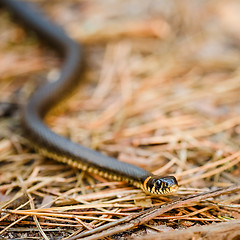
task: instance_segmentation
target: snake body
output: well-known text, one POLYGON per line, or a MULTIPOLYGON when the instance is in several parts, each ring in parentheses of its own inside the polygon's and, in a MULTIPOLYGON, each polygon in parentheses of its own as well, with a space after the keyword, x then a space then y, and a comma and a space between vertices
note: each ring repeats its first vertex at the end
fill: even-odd
POLYGON ((14 0, 0 0, 0 2, 19 18, 26 25, 36 32, 39 36, 45 40, 59 52, 64 58, 64 63, 59 77, 57 81, 51 82, 44 85, 33 93, 23 110, 23 125, 25 134, 29 141, 38 152, 44 156, 69 165, 76 168, 95 174, 97 174, 109 179, 119 181, 125 181, 139 188, 142 188, 147 194, 164 194, 176 191, 178 187, 177 181, 174 176, 170 176, 164 177, 156 176, 136 166, 118 161, 118 160, 73 142, 51 131, 44 122, 44 118, 48 111, 67 95, 77 85, 82 69, 82 50, 81 46, 69 37, 61 28, 49 21, 46 17, 30 4, 25 2, 14 0))

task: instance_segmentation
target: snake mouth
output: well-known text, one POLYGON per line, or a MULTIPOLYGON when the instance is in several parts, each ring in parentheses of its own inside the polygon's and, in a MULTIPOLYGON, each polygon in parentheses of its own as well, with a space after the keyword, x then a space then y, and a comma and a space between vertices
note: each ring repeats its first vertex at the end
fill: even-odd
POLYGON ((177 191, 179 187, 176 183, 175 185, 174 185, 170 187, 170 191, 168 192, 172 193, 177 191))

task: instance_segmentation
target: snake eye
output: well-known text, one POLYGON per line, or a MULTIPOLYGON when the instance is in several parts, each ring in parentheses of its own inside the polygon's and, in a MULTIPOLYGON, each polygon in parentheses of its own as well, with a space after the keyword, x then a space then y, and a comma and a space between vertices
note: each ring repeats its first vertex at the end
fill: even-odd
POLYGON ((155 186, 158 190, 159 189, 162 187, 162 181, 158 179, 158 180, 155 181, 155 186))

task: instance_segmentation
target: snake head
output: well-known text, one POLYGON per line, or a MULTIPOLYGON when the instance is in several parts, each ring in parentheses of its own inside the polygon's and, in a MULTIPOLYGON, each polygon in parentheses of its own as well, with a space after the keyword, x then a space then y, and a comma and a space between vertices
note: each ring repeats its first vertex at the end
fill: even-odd
POLYGON ((162 177, 156 176, 153 175, 146 178, 143 183, 143 190, 147 193, 153 195, 160 195, 172 193, 177 191, 178 187, 178 183, 175 177, 173 176, 162 177))

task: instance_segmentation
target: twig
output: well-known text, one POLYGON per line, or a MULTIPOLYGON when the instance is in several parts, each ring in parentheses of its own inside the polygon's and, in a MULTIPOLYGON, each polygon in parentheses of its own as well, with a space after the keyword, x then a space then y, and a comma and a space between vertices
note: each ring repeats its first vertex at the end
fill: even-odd
MULTIPOLYGON (((30 206, 32 210, 36 208, 35 207, 33 199, 30 193, 27 192, 27 188, 24 183, 24 182, 20 176, 19 179, 19 180, 22 186, 24 193, 28 196, 30 204, 30 206)), ((49 240, 49 239, 43 230, 38 220, 37 216, 33 216, 33 219, 38 229, 42 236, 45 240, 49 240)))
POLYGON ((190 227, 192 228, 177 231, 165 232, 160 233, 145 237, 141 237, 141 240, 166 240, 179 239, 183 240, 196 239, 208 240, 209 239, 216 239, 220 240, 229 239, 234 239, 238 240, 240 235, 240 230, 239 226, 240 224, 240 220, 236 220, 238 221, 231 221, 222 223, 214 224, 207 226, 190 227))
POLYGON ((24 216, 22 217, 8 225, 8 226, 1 231, 0 232, 0 236, 2 234, 10 228, 16 224, 20 222, 29 216, 24 216))
POLYGON ((113 223, 107 224, 103 226, 88 231, 67 239, 68 240, 72 240, 76 239, 81 238, 85 240, 91 240, 100 239, 124 231, 129 230, 149 221, 154 218, 164 213, 173 209, 185 206, 185 205, 194 203, 209 198, 215 197, 224 194, 228 194, 233 192, 240 191, 240 185, 235 185, 237 186, 232 186, 227 188, 221 189, 195 195, 178 200, 172 202, 164 205, 151 208, 140 213, 125 217, 113 223))

